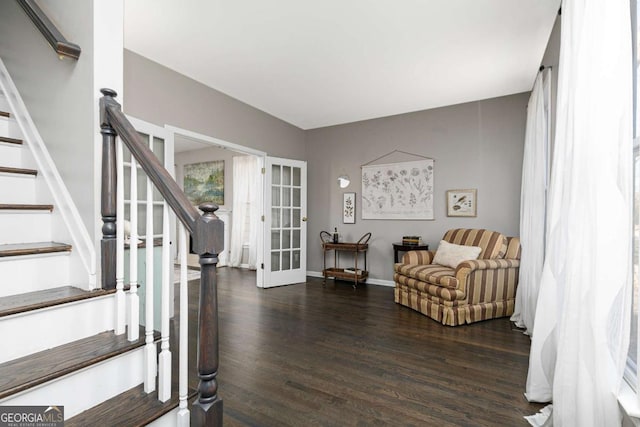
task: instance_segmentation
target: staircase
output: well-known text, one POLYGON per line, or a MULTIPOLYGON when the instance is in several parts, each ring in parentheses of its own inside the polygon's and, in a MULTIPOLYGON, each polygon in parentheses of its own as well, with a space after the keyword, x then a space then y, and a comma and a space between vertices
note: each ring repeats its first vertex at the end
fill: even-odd
POLYGON ((127 341, 127 334, 115 335, 116 290, 95 289, 91 273, 83 267, 73 243, 74 235, 65 224, 49 185, 38 169, 36 158, 18 123, 7 94, 0 93, 0 333, 4 342, 0 351, 0 406, 21 405, 64 406, 65 426, 175 425, 175 414, 169 414, 178 404, 177 393, 165 403, 159 402, 154 392, 148 394, 143 391, 145 333, 141 328, 139 340, 127 341))

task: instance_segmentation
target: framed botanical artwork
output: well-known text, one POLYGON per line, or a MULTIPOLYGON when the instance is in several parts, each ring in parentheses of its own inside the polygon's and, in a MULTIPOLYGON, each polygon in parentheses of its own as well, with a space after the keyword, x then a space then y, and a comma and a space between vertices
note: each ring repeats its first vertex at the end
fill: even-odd
POLYGON ((195 207, 204 202, 212 202, 219 205, 224 205, 224 160, 213 161, 184 165, 184 192, 195 207))
POLYGON ((362 219, 417 220, 434 220, 433 201, 434 179, 434 159, 425 159, 425 160, 375 165, 362 166, 362 219))
POLYGON ((356 193, 353 192, 343 193, 343 224, 355 224, 356 204, 356 193))
POLYGON ((459 190, 449 190, 446 192, 447 204, 447 216, 452 217, 477 217, 477 189, 461 189, 459 190))

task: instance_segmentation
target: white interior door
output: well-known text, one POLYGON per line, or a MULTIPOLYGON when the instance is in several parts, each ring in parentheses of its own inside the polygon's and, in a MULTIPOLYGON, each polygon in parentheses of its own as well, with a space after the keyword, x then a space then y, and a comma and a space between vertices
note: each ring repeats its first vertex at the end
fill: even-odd
POLYGON ((269 287, 306 282, 306 243, 307 237, 306 214, 306 183, 307 175, 306 162, 302 161, 270 157, 266 157, 265 168, 265 233, 264 276, 263 287, 269 287))

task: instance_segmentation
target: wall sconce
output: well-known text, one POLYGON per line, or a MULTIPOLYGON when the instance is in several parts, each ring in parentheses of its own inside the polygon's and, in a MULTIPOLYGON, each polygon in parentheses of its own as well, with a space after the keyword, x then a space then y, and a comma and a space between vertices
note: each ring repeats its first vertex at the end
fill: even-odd
POLYGON ((345 173, 344 173, 340 175, 337 180, 340 187, 340 188, 344 188, 348 187, 350 183, 350 179, 348 175, 345 173))

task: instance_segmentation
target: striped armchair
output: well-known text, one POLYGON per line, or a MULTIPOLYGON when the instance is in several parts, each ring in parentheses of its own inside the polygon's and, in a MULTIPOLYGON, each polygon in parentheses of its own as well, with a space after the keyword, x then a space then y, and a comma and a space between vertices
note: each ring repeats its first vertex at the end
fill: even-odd
POLYGON ((455 269, 431 263, 436 253, 432 251, 410 251, 403 256, 402 261, 394 266, 395 302, 418 311, 445 325, 454 326, 494 318, 509 316, 513 313, 519 272, 520 246, 519 237, 507 237, 500 233, 481 229, 453 229, 446 232, 442 240, 459 245, 478 246, 482 249, 478 259, 461 262, 455 269))

